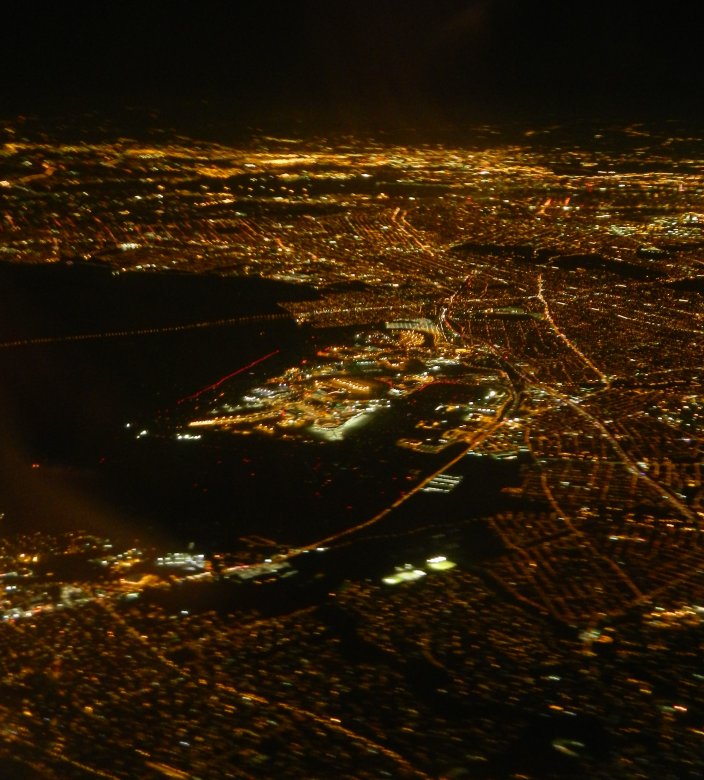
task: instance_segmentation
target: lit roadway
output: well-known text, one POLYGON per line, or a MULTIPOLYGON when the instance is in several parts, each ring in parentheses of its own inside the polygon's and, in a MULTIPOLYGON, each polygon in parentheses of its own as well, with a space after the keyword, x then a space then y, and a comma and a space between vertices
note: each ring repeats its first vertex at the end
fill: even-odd
POLYGON ((503 425, 507 407, 516 400, 516 396, 512 394, 504 403, 497 414, 496 419, 474 435, 466 444, 458 454, 431 474, 426 477, 407 492, 403 493, 390 505, 372 517, 360 523, 301 548, 295 552, 302 550, 312 550, 318 547, 326 546, 333 542, 376 524, 419 492, 433 480, 460 461, 470 452, 503 425))
MULTIPOLYGON (((389 748, 343 726, 337 718, 323 716, 280 700, 267 699, 257 693, 240 689, 219 682, 214 685, 219 689, 246 701, 281 709, 306 719, 312 720, 323 727, 337 732, 373 751, 379 752, 415 776, 431 780, 426 773, 410 764, 404 757, 389 748)), ((170 660, 144 635, 128 623, 112 605, 104 601, 100 603, 117 623, 121 625, 134 639, 148 648, 151 654, 181 677, 190 676, 189 671, 170 660)), ((105 777, 113 777, 95 771, 86 767, 90 771, 105 777)), ((202 685, 210 687, 207 681, 203 680, 202 685)))
POLYGON ((0 349, 71 342, 141 336, 159 335, 207 328, 229 326, 252 322, 269 321, 285 319, 291 319, 291 315, 287 313, 273 313, 275 314, 245 316, 156 328, 110 331, 88 334, 78 334, 59 336, 39 337, 19 340, 0 342, 0 349))
POLYGON ((598 375, 601 381, 608 385, 609 381, 607 376, 579 349, 559 327, 552 318, 548 303, 544 295, 543 288, 543 273, 538 274, 538 290, 537 297, 543 305, 545 317, 558 337, 593 371, 598 375))
MULTIPOLYGON (((670 490, 646 475, 626 452, 600 419, 589 413, 577 402, 534 377, 529 376, 516 366, 512 366, 513 370, 527 382, 559 401, 569 406, 580 415, 586 419, 600 431, 611 445, 625 467, 631 474, 644 481, 658 492, 662 497, 670 502, 678 511, 698 528, 702 527, 700 518, 670 490)), ((548 500, 569 530, 591 549, 595 556, 609 565, 619 576, 633 593, 637 602, 647 600, 656 592, 648 593, 642 592, 627 574, 620 568, 616 562, 596 550, 587 536, 573 524, 568 516, 557 503, 548 484, 544 472, 541 476, 541 484, 548 500)), ((522 549, 509 542, 509 546, 516 550, 522 549)))
MULTIPOLYGON (((578 403, 568 396, 561 393, 532 377, 528 377, 513 366, 514 370, 521 374, 527 380, 548 394, 566 404, 597 427, 609 442, 626 467, 631 473, 647 483, 654 488, 684 516, 698 527, 700 522, 696 514, 685 505, 672 491, 658 483, 644 473, 626 452, 600 419, 596 418, 588 412, 578 403)), ((584 355, 581 351, 559 328, 552 318, 543 290, 543 276, 539 273, 538 280, 538 290, 537 297, 543 304, 546 318, 556 333, 570 349, 582 359, 592 370, 596 372, 608 388, 609 382, 608 377, 584 355)))
MULTIPOLYGON (((87 774, 107 780, 119 780, 119 777, 68 757, 57 745, 46 749, 46 746, 21 736, 16 730, 11 730, 6 726, 0 733, 0 739, 8 745, 20 745, 29 749, 35 757, 44 757, 48 760, 58 762, 78 769, 87 774)), ((30 760, 18 755, 13 756, 25 765, 33 768, 37 776, 43 776, 42 768, 34 764, 30 760)), ((6 710, 4 719, 7 724, 12 722, 13 711, 6 710)), ((10 754, 17 754, 16 747, 10 754)))
POLYGON ((424 243, 417 237, 415 229, 407 222, 406 217, 407 211, 402 211, 401 211, 400 207, 395 209, 391 219, 399 228, 400 232, 404 234, 421 249, 425 251, 431 251, 432 247, 424 243))
MULTIPOLYGON (((541 390, 555 399, 569 406, 593 425, 602 433, 629 472, 652 487, 680 513, 698 528, 702 526, 700 518, 669 489, 654 480, 642 471, 600 419, 591 414, 570 397, 556 390, 502 357, 493 345, 488 345, 499 361, 519 376, 528 384, 541 390)), ((650 594, 643 593, 628 575, 612 560, 597 551, 583 531, 576 527, 557 503, 548 484, 547 476, 544 472, 541 477, 542 486, 548 500, 571 533, 592 550, 596 558, 600 559, 615 571, 634 596, 636 601, 646 600, 650 594)), ((610 380, 560 329, 553 319, 543 289, 543 276, 539 273, 537 297, 543 305, 545 318, 561 341, 598 375, 608 390, 610 380)), ((474 441, 460 455, 417 487, 421 489, 431 479, 461 459, 478 442, 474 441)), ((376 522, 394 507, 390 507, 381 514, 361 525, 349 530, 351 532, 376 522)), ((449 305, 453 302, 454 294, 441 311, 441 324, 449 315, 449 305)), ((482 440, 495 431, 500 423, 499 421, 480 434, 482 440)), ((527 560, 525 551, 514 544, 508 539, 504 539, 508 546, 519 552, 527 560)), ((323 544, 347 533, 343 532, 317 544, 323 544)), ((401 503, 410 496, 403 496, 397 503, 401 503)))
POLYGON ((571 399, 546 386, 541 386, 541 389, 559 399, 570 406, 581 415, 588 419, 602 432, 619 456, 630 473, 644 481, 659 492, 662 496, 678 509, 680 513, 699 528, 700 522, 698 516, 677 497, 671 490, 652 479, 639 468, 636 463, 624 450, 620 444, 605 426, 602 421, 592 415, 571 399))
MULTIPOLYGON (((537 385, 545 392, 567 404, 597 427, 609 442, 621 459, 624 466, 635 476, 644 481, 659 492, 662 497, 667 500, 685 517, 696 527, 701 529, 701 521, 697 514, 688 507, 670 490, 643 473, 601 421, 582 408, 579 404, 545 385, 537 385)), ((618 572, 635 595, 637 603, 649 600, 659 591, 671 586, 673 582, 687 579, 692 572, 685 573, 664 585, 645 593, 640 590, 626 573, 613 561, 592 548, 596 556, 609 563, 612 569, 618 572)), ((591 547, 591 542, 585 538, 583 532, 576 528, 557 504, 547 484, 547 480, 544 473, 541 478, 542 485, 548 499, 568 527, 586 543, 591 547)), ((618 614, 621 610, 615 610, 613 614, 618 614)))
POLYGON ((120 338, 158 335, 203 329, 232 326, 249 323, 282 320, 304 320, 326 314, 358 313, 364 311, 384 311, 418 308, 411 304, 400 306, 395 302, 388 303, 362 306, 318 309, 304 312, 297 316, 287 312, 244 316, 162 327, 99 332, 95 333, 40 337, 0 342, 0 349, 48 345, 64 343, 120 338))
MULTIPOLYGON (((401 494, 395 501, 375 515, 362 522, 300 548, 293 555, 297 554, 301 550, 313 550, 318 547, 326 546, 331 543, 377 524, 392 512, 426 487, 430 482, 460 461, 470 452, 503 425, 509 405, 515 406, 519 397, 513 392, 499 409, 494 420, 479 431, 469 440, 458 454, 409 490, 401 494)), ((435 336, 443 335, 442 327, 448 307, 443 307, 440 319, 440 325, 436 327, 435 336)))

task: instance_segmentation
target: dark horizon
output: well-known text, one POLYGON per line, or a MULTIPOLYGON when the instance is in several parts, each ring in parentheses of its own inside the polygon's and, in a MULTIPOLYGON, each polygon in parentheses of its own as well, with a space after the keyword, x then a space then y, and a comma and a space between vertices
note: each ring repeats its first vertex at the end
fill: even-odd
POLYGON ((0 56, 5 85, 2 114, 85 111, 118 112, 130 104, 192 114, 199 106, 243 122, 284 121, 297 117, 332 126, 440 126, 472 121, 554 118, 700 118, 704 73, 698 54, 699 4, 681 2, 663 12, 634 2, 564 4, 550 1, 538 6, 506 0, 446 0, 429 5, 421 2, 331 5, 314 0, 279 5, 177 2, 165 4, 71 2, 53 6, 41 3, 15 3, 6 13, 4 46, 0 56))

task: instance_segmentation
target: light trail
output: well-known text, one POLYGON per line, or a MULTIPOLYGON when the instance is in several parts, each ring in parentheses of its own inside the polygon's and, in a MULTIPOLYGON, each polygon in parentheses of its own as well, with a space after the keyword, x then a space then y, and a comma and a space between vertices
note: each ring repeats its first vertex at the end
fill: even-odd
MULTIPOLYGON (((554 597, 549 596, 544 589, 536 582, 532 583, 541 601, 532 599, 525 595, 518 584, 512 585, 503 577, 495 572, 488 573, 504 588, 513 594, 518 600, 535 608, 540 611, 545 610, 558 619, 563 619, 564 615, 560 615, 557 610, 554 597)), ((506 533, 500 523, 493 521, 489 524, 507 550, 511 550, 519 557, 523 559, 524 565, 529 566, 533 559, 527 548, 518 545, 510 535, 506 533)))
POLYGON ((313 318, 333 314, 346 314, 370 311, 386 311, 399 317, 405 311, 418 312, 419 304, 417 303, 398 304, 394 302, 389 303, 361 306, 334 308, 318 309, 307 311, 302 311, 294 315, 297 322, 305 322, 313 318))
POLYGON ((216 389, 225 382, 235 376, 253 367, 279 353, 279 348, 269 353, 234 371, 218 380, 212 384, 202 388, 194 393, 177 401, 177 405, 186 401, 194 399, 198 397, 205 392, 216 389))
MULTIPOLYGON (((632 475, 645 482, 652 488, 659 492, 663 498, 677 508, 681 516, 685 517, 698 528, 702 527, 701 521, 695 512, 691 510, 667 487, 652 479, 642 471, 635 460, 627 453, 600 419, 586 410, 569 396, 556 390, 533 375, 528 375, 514 364, 510 364, 513 370, 528 383, 567 405, 580 415, 589 420, 606 438, 619 458, 621 463, 632 475)), ((499 357, 498 352, 493 348, 494 353, 499 357)))
POLYGON ((564 512, 558 503, 548 483, 547 474, 543 471, 540 477, 542 489, 554 511, 575 537, 579 538, 581 543, 589 548, 595 559, 601 560, 606 563, 627 586, 638 599, 643 599, 644 595, 629 575, 612 559, 598 551, 592 542, 581 529, 577 528, 572 522, 568 513, 564 512))
POLYGON ((545 318, 550 324, 556 334, 581 360, 599 376, 600 380, 606 384, 610 384, 608 378, 561 330, 552 318, 548 303, 544 295, 543 288, 543 274, 538 274, 538 288, 537 297, 541 302, 544 308, 545 318))
POLYGON ((345 727, 335 719, 321 716, 308 710, 277 700, 270 700, 255 694, 242 691, 222 683, 216 683, 216 687, 239 697, 261 704, 280 708, 295 714, 301 717, 311 719, 328 729, 341 733, 353 741, 359 742, 367 748, 381 753, 409 771, 420 777, 431 778, 425 772, 413 766, 402 756, 389 748, 345 727))
POLYGON ((395 219, 399 210, 398 208, 394 215, 393 219, 399 227, 401 232, 403 233, 422 250, 428 252, 432 252, 432 247, 419 239, 416 231, 408 222, 406 218, 407 211, 402 211, 398 220, 395 219))
POLYGON ((567 396, 561 394, 544 384, 541 389, 554 397, 558 398, 568 405, 578 413, 592 422, 607 439, 625 467, 632 475, 645 482, 678 510, 680 514, 694 524, 697 528, 701 528, 701 522, 697 514, 683 503, 670 488, 654 480, 642 471, 634 459, 630 457, 601 420, 591 414, 567 396))
MULTIPOLYGON (((56 749, 45 749, 40 745, 30 740, 13 733, 0 736, 0 739, 6 743, 10 743, 14 742, 28 747, 34 751, 38 751, 40 755, 51 761, 57 761, 75 767, 88 774, 108 780, 119 780, 119 777, 71 758, 64 753, 56 749)), ((30 763, 20 758, 22 763, 34 766, 30 763)))
POLYGON ((243 323, 281 319, 291 319, 291 315, 287 313, 279 314, 255 315, 238 317, 156 328, 149 328, 118 331, 109 331, 97 333, 42 337, 0 342, 0 349, 5 349, 21 347, 49 345, 54 344, 106 339, 167 334, 216 327, 224 327, 243 323))
POLYGON ((482 442, 502 425, 505 410, 512 399, 508 399, 499 412, 497 419, 483 430, 478 432, 467 444, 458 455, 451 459, 430 475, 425 478, 410 490, 403 494, 390 505, 372 517, 358 524, 298 549, 303 550, 313 550, 319 547, 323 547, 339 539, 376 524, 382 520, 393 511, 419 492, 434 479, 464 458, 474 447, 482 442))
MULTIPOLYGON (((279 708, 305 719, 312 720, 324 727, 342 734, 348 738, 384 755, 417 776, 430 780, 430 776, 421 770, 413 766, 401 755, 389 748, 345 727, 334 718, 319 715, 309 710, 295 706, 286 702, 264 697, 254 692, 243 690, 221 682, 216 682, 215 687, 247 701, 251 701, 264 706, 279 708)), ((137 641, 148 649, 152 655, 164 665, 184 677, 193 677, 193 673, 188 669, 177 664, 166 656, 142 634, 125 620, 112 605, 102 603, 103 608, 137 641)))
POLYGON ((52 757, 69 764, 97 777, 105 778, 107 780, 119 780, 118 776, 108 773, 79 761, 68 757, 60 753, 51 753, 52 757))
MULTIPOLYGON (((555 399, 564 403, 593 424, 605 437, 620 460, 618 462, 634 476, 643 481, 659 492, 661 496, 679 510, 681 516, 685 517, 698 528, 702 528, 701 521, 695 512, 691 510, 668 488, 654 480, 641 471, 636 462, 630 457, 601 420, 590 413, 569 397, 537 379, 534 375, 528 375, 517 366, 510 364, 513 369, 523 380, 541 390, 555 399)), ((614 571, 618 572, 635 596, 633 603, 643 603, 670 584, 643 593, 617 563, 597 551, 581 530, 575 527, 567 515, 557 503, 548 485, 544 471, 541 475, 541 485, 547 499, 571 533, 577 536, 597 553, 597 557, 609 563, 614 571)), ((525 554, 524 549, 511 542, 509 546, 525 554)), ((528 603, 535 603, 524 597, 515 591, 519 598, 528 603)), ((682 575, 677 581, 691 576, 692 572, 682 575)), ((618 610, 612 614, 622 614, 623 610, 618 610)), ((494 347, 493 352, 501 359, 494 347)), ((554 603, 555 598, 551 597, 550 601, 554 603)), ((547 603, 548 609, 552 606, 547 603)))

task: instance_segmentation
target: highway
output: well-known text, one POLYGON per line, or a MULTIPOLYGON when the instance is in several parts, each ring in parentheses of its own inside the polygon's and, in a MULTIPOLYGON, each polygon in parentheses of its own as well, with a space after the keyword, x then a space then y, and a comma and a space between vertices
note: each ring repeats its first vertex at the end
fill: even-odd
POLYGON ((403 493, 391 504, 372 517, 344 530, 304 546, 299 550, 313 550, 318 547, 328 546, 334 542, 377 524, 393 511, 405 503, 424 488, 433 480, 459 462, 470 452, 498 429, 504 422, 507 407, 515 401, 517 397, 513 396, 507 399, 499 411, 495 420, 479 431, 471 438, 457 455, 448 461, 409 490, 403 493))
POLYGON ((65 343, 130 337, 160 335, 208 328, 223 327, 254 322, 292 319, 288 313, 276 313, 274 314, 245 316, 154 328, 149 328, 114 331, 108 331, 86 334, 74 334, 59 336, 50 336, 0 342, 0 349, 8 349, 21 347, 40 346, 65 343))
POLYGON ((599 376, 600 380, 609 386, 609 379, 569 338, 559 327, 555 322, 552 316, 547 300, 544 295, 543 282, 543 273, 538 274, 538 291, 536 296, 543 306, 546 321, 550 324, 557 336, 593 371, 599 376))

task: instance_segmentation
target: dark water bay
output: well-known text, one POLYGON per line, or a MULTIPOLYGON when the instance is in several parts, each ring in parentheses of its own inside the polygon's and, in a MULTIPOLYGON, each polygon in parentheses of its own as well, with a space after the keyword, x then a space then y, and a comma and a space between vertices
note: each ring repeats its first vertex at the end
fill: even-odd
MULTIPOLYGON (((114 536, 155 539, 171 546, 191 541, 207 549, 237 549, 252 533, 292 545, 304 544, 360 522, 391 503, 421 475, 441 467, 448 456, 412 453, 394 446, 404 423, 402 413, 386 412, 342 442, 320 443, 281 440, 256 436, 209 435, 201 441, 176 440, 171 423, 179 400, 264 356, 270 356, 236 378, 243 391, 318 350, 326 333, 297 327, 276 302, 316 296, 309 288, 258 279, 159 273, 114 274, 99 265, 61 263, 50 266, 0 266, 0 342, 25 341, 24 345, 0 347, 0 510, 6 513, 5 527, 54 529, 89 528, 114 536), (220 320, 232 322, 177 331, 164 328, 220 320), (102 333, 105 337, 70 341, 73 335, 102 333)), ((474 458, 464 464, 467 480, 450 496, 417 496, 389 526, 394 533, 432 522, 444 525, 490 509, 513 467, 474 458)))

